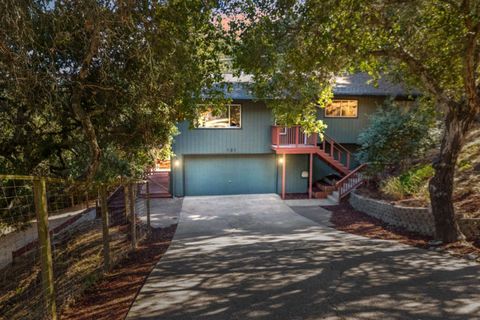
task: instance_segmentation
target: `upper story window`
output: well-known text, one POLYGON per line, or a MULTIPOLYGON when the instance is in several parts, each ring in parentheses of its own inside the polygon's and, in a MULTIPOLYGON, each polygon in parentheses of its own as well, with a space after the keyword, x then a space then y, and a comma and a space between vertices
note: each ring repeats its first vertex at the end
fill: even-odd
POLYGON ((241 105, 235 104, 230 104, 232 105, 227 105, 220 109, 216 108, 209 108, 207 111, 203 112, 197 120, 195 124, 196 128, 207 128, 222 129, 237 128, 241 128, 241 105))
POLYGON ((358 115, 358 100, 333 100, 331 104, 325 107, 325 117, 338 118, 356 118, 358 115))

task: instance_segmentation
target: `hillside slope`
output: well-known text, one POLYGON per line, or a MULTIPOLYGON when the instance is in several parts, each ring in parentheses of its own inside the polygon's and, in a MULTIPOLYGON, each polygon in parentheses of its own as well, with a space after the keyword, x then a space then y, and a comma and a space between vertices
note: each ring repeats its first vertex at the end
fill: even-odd
POLYGON ((466 143, 462 150, 461 154, 457 163, 457 168, 455 177, 454 198, 454 202, 457 213, 470 217, 476 217, 480 218, 480 124, 477 124, 474 130, 468 135, 466 143))

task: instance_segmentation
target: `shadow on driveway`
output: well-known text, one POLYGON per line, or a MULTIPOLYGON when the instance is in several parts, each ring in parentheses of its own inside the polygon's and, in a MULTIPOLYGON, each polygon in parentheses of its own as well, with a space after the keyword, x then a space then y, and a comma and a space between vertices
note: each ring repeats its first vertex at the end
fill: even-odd
POLYGON ((185 198, 178 231, 173 244, 151 274, 131 310, 128 319, 383 319, 480 319, 480 267, 476 264, 388 241, 368 239, 338 231, 298 215, 275 196, 185 198))

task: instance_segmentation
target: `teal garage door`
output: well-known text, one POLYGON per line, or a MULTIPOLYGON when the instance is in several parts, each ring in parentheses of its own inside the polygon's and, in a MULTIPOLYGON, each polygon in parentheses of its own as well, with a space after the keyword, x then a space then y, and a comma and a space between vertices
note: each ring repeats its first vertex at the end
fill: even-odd
POLYGON ((253 155, 191 156, 185 157, 185 164, 184 168, 185 172, 185 194, 189 196, 202 195, 225 195, 240 194, 271 193, 275 193, 276 175, 276 166, 274 154, 266 155, 253 155))

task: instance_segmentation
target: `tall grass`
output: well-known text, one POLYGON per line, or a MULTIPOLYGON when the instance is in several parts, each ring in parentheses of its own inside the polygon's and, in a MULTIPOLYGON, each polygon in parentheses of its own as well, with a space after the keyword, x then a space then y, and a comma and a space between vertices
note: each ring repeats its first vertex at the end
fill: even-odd
POLYGON ((402 200, 410 197, 422 199, 429 199, 428 186, 428 182, 434 174, 434 168, 430 165, 422 165, 411 169, 398 176, 387 178, 380 186, 380 191, 394 200, 402 200))

